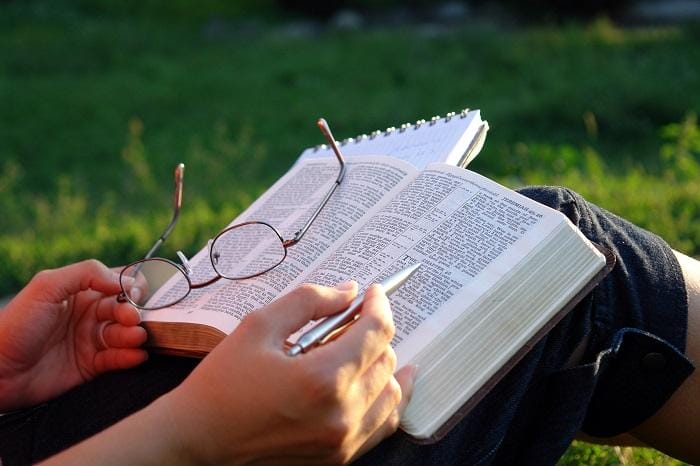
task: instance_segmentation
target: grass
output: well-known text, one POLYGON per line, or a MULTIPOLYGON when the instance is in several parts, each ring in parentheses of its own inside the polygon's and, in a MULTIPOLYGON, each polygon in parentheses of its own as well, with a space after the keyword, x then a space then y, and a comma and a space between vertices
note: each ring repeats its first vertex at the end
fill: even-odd
POLYGON ((593 465, 600 466, 679 466, 687 464, 662 454, 655 450, 650 448, 638 448, 614 446, 608 446, 592 444, 579 441, 574 441, 572 445, 562 457, 556 465, 561 466, 593 465))
MULTIPOLYGON (((687 195, 654 182, 669 164, 658 155, 664 141, 658 132, 700 108, 696 67, 700 60, 696 27, 622 30, 603 20, 586 27, 503 31, 485 25, 433 33, 411 29, 373 30, 363 33, 320 31, 308 36, 282 35, 283 29, 232 21, 181 20, 166 21, 149 14, 140 16, 92 14, 64 3, 5 4, 0 19, 0 182, 4 212, 0 219, 0 248, 8 259, 0 271, 0 294, 14 291, 40 268, 94 255, 114 265, 138 257, 167 219, 171 168, 179 161, 187 162, 186 201, 182 223, 169 244, 191 252, 284 172, 303 148, 322 141, 312 121, 323 114, 340 138, 465 107, 482 108, 493 129, 485 149, 473 168, 512 185, 535 182, 568 184, 649 228, 654 226, 637 191, 619 192, 638 181, 664 192, 663 200, 687 195), (605 165, 604 176, 586 180, 586 165, 594 152, 605 165)), ((696 212, 685 203, 679 223, 672 208, 662 232, 673 244, 697 254, 697 229, 691 221, 696 212)))
MULTIPOLYGON (((313 120, 324 115, 339 138, 467 107, 481 108, 492 128, 484 149, 472 168, 514 188, 526 184, 559 184, 572 187, 599 204, 663 236, 678 250, 700 256, 700 168, 700 132, 696 116, 700 108, 700 26, 621 29, 605 20, 564 28, 506 29, 483 23, 442 30, 423 28, 374 29, 362 32, 323 30, 294 35, 283 27, 213 8, 221 2, 207 0, 194 15, 181 14, 186 4, 174 1, 165 19, 130 2, 98 2, 114 9, 96 8, 92 2, 6 2, 0 5, 0 213, 0 296, 17 291, 36 271, 92 256, 114 266, 140 257, 169 220, 171 170, 180 160, 187 165, 184 209, 180 222, 162 254, 171 255, 176 248, 192 253, 287 170, 303 148, 322 142, 313 120), (212 19, 211 13, 230 14, 212 19)), ((645 450, 617 450, 577 442, 567 453, 561 464, 645 464, 665 458, 645 450)))

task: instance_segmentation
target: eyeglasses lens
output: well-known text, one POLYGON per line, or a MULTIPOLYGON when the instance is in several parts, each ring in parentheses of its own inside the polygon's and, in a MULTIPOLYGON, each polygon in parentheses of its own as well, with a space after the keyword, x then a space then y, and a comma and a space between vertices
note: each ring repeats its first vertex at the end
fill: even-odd
POLYGON ((254 223, 243 224, 223 232, 213 241, 211 248, 211 261, 218 274, 225 278, 232 279, 239 279, 252 277, 268 271, 282 262, 286 255, 286 250, 278 233, 270 226, 264 223, 252 222, 254 223))
POLYGON ((122 288, 130 301, 140 308, 149 310, 162 308, 178 302, 184 298, 190 291, 189 281, 182 271, 174 264, 166 260, 154 258, 132 264, 124 269, 121 275, 122 288), (172 280, 172 285, 165 294, 153 298, 163 285, 172 280))

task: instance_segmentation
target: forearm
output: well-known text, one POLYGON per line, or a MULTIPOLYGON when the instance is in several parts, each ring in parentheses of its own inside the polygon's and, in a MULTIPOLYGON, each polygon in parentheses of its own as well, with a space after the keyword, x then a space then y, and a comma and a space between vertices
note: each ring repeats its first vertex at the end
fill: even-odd
POLYGON ((42 464, 49 465, 69 464, 74 465, 88 464, 113 465, 147 465, 154 464, 187 465, 196 463, 189 451, 180 441, 178 430, 180 426, 169 409, 167 395, 145 408, 98 434, 48 459, 42 464))
POLYGON ((390 345, 394 332, 388 300, 379 286, 368 288, 359 318, 342 336, 296 359, 286 356, 284 345, 292 332, 310 321, 325 317, 345 308, 357 294, 356 285, 335 289, 306 284, 266 307, 249 314, 234 331, 215 348, 180 385, 143 410, 88 440, 48 460, 47 464, 176 464, 240 464, 258 462, 290 464, 331 464, 344 463, 366 451, 396 430, 400 416, 409 400, 414 371, 410 367, 399 371, 394 378, 396 357, 390 345))

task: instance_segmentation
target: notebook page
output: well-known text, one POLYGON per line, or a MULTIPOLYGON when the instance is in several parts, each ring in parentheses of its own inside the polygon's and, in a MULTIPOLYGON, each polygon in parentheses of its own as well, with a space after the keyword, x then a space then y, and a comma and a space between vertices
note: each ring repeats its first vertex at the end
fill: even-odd
MULTIPOLYGON (((441 162, 457 166, 467 151, 472 151, 467 160, 471 160, 481 148, 481 144, 471 144, 477 134, 482 140, 489 125, 481 119, 479 109, 434 118, 428 121, 420 120, 414 123, 407 123, 396 128, 392 127, 379 131, 340 141, 341 149, 344 155, 350 157, 360 155, 385 155, 400 159, 411 164, 419 169, 423 169, 430 163, 441 162)), ((306 149, 298 159, 302 160, 312 158, 333 156, 330 147, 323 145, 306 149)))

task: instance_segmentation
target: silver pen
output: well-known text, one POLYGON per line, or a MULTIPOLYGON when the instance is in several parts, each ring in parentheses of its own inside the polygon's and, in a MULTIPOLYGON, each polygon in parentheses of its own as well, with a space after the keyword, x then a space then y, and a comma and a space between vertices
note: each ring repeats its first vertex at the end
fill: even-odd
MULTIPOLYGON (((341 328, 355 319, 364 300, 364 293, 355 298, 345 310, 326 318, 301 336, 299 338, 294 345, 289 348, 287 352, 287 356, 295 356, 303 352, 307 352, 311 348, 326 341, 326 338, 341 328)), ((422 265, 418 262, 408 267, 397 272, 379 282, 388 296, 399 287, 422 265)))

